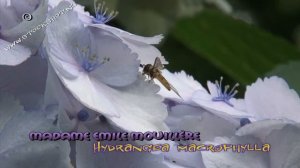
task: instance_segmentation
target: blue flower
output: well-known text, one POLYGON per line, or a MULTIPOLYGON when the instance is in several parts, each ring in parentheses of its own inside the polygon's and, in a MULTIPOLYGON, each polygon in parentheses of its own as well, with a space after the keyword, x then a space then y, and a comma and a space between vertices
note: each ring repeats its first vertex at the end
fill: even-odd
POLYGON ((91 72, 93 71, 110 60, 110 58, 105 56, 101 62, 96 54, 92 54, 89 47, 88 47, 81 49, 78 46, 76 47, 77 55, 80 59, 81 57, 81 65, 83 69, 87 72, 91 72))
MULTIPOLYGON (((92 119, 91 114, 87 115, 82 109, 89 109, 108 118, 110 122, 119 127, 129 131, 164 130, 169 130, 163 121, 167 116, 167 111, 165 107, 161 102, 161 97, 157 96, 158 87, 145 81, 144 77, 139 72, 140 61, 138 59, 138 54, 133 51, 129 47, 119 36, 106 30, 90 26, 86 26, 75 12, 70 12, 61 16, 54 22, 47 27, 45 44, 49 62, 49 73, 47 81, 48 89, 46 93, 51 93, 49 96, 54 92, 53 99, 56 99, 63 109, 67 110, 69 115, 82 123, 92 119), (83 106, 82 108, 76 107, 79 103, 83 106)), ((148 49, 144 46, 138 48, 141 44, 134 42, 131 46, 143 53, 147 53, 148 49)), ((70 5, 66 2, 62 2, 58 7, 54 9, 53 13, 70 5)))
POLYGON ((94 1, 95 18, 93 19, 93 23, 98 24, 104 24, 108 22, 114 18, 118 15, 118 11, 113 11, 109 12, 108 10, 109 9, 105 7, 105 1, 98 3, 97 4, 97 0, 94 1))
POLYGON ((239 85, 238 83, 234 85, 234 86, 230 91, 228 90, 230 87, 231 86, 227 85, 224 87, 224 91, 222 85, 223 77, 221 77, 220 80, 220 82, 216 81, 215 84, 217 88, 217 96, 213 97, 212 101, 222 101, 229 105, 233 107, 232 103, 230 103, 230 99, 234 97, 238 92, 239 91, 235 90, 239 85))

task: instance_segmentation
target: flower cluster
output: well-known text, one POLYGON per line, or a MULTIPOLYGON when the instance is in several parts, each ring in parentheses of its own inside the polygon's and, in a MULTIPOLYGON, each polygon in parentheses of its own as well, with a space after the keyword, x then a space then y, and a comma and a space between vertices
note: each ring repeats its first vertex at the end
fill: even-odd
POLYGON ((169 114, 166 122, 172 131, 180 130, 182 129, 201 132, 201 140, 200 144, 210 144, 214 145, 231 144, 266 144, 270 145, 270 152, 257 152, 249 151, 242 154, 234 152, 219 152, 205 151, 200 153, 194 153, 194 156, 186 156, 179 152, 166 155, 172 161, 188 167, 205 167, 213 168, 222 167, 250 168, 255 167, 265 168, 274 167, 300 167, 298 146, 299 147, 300 129, 299 125, 300 113, 300 99, 295 90, 289 88, 285 80, 277 76, 267 77, 263 79, 257 79, 257 81, 246 88, 244 99, 238 99, 234 98, 236 91, 237 84, 231 88, 228 86, 223 86, 223 78, 213 83, 209 81, 207 83, 208 91, 190 76, 183 72, 173 74, 166 70, 163 73, 167 78, 172 80, 174 87, 177 87, 184 100, 178 99, 175 94, 162 90, 158 93, 165 98, 165 103, 168 107, 169 114), (198 159, 200 154, 202 158, 201 166, 199 166, 198 159))
MULTIPOLYGON (((95 15, 86 12, 83 7, 70 0, 26 0, 21 2, 16 0, 0 0, 0 48, 4 48, 20 36, 74 3, 74 9, 57 18, 43 30, 39 31, 7 51, 0 50, 0 165, 7 168, 24 167, 75 167, 79 168, 110 167, 192 167, 201 168, 234 167, 239 168, 266 167, 299 167, 300 127, 300 99, 297 93, 289 87, 283 79, 275 76, 258 80, 247 88, 243 99, 236 99, 238 83, 232 87, 226 84, 222 76, 219 81, 207 82, 208 91, 198 82, 184 72, 172 73, 166 70, 161 71, 163 77, 180 93, 180 98, 175 92, 169 91, 159 82, 149 82, 141 72, 140 65, 152 64, 157 57, 164 64, 169 64, 154 45, 162 41, 163 35, 148 37, 137 36, 107 24, 118 15, 118 12, 107 9, 104 2, 95 1, 95 15), (247 152, 241 155, 230 152, 214 153, 209 151, 188 153, 176 151, 176 146, 167 153, 106 153, 95 155, 92 147, 95 141, 85 141, 69 142, 63 141, 31 142, 28 136, 31 131, 47 132, 114 132, 183 131, 201 132, 201 141, 190 141, 170 142, 171 146, 178 144, 200 143, 219 144, 258 144, 267 143, 271 144, 271 153, 259 153, 247 152), (21 21, 20 16, 24 13, 32 13, 33 21, 21 21), (282 137, 290 137, 287 139, 278 139, 282 137)), ((129 142, 107 142, 124 144, 129 142)))

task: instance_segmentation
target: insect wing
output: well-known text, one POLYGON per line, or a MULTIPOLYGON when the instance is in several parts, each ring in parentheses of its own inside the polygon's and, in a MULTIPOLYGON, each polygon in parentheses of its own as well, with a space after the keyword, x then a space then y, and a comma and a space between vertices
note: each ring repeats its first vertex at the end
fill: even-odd
POLYGON ((158 69, 161 70, 164 68, 163 64, 162 64, 160 59, 158 58, 160 57, 156 57, 155 62, 154 60, 154 65, 153 66, 158 69))

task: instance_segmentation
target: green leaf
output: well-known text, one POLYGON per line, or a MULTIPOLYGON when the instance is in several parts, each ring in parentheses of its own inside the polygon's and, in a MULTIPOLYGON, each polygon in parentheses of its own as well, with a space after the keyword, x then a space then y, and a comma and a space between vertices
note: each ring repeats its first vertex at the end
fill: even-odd
POLYGON ((300 68, 300 61, 294 61, 292 62, 287 63, 289 64, 280 65, 278 66, 266 75, 267 76, 272 76, 274 75, 279 76, 285 79, 291 88, 297 91, 300 96, 300 80, 299 76, 300 68))
POLYGON ((159 34, 166 32, 167 32, 169 25, 168 27, 168 22, 163 16, 158 14, 153 11, 149 10, 136 9, 132 10, 124 10, 124 6, 120 12, 122 15, 120 14, 117 19, 125 28, 131 32, 133 32, 140 35, 149 36, 159 34))
POLYGON ((231 77, 243 84, 248 84, 256 80, 257 77, 262 76, 279 64, 292 60, 300 60, 300 53, 296 48, 284 40, 265 32, 258 28, 226 15, 214 10, 204 10, 204 11, 191 18, 186 18, 178 22, 171 34, 185 46, 197 54, 198 57, 203 57, 214 65, 219 69, 223 71, 231 77))
POLYGON ((205 87, 208 80, 213 81, 213 82, 217 79, 219 79, 221 75, 222 77, 223 75, 226 80, 226 84, 229 80, 231 83, 234 82, 232 79, 228 79, 229 77, 221 71, 214 66, 209 62, 192 51, 188 49, 175 39, 170 36, 167 36, 162 44, 161 48, 160 46, 161 51, 166 58, 169 62, 169 64, 165 66, 166 68, 172 72, 178 72, 182 70, 183 70, 188 73, 187 74, 191 75, 197 80, 205 87))
POLYGON ((123 1, 121 0, 118 5, 118 9, 120 14, 117 18, 120 22, 126 29, 126 30, 136 34, 147 36, 158 34, 166 33, 173 22, 174 22, 176 15, 175 16, 178 6, 178 0, 163 0, 165 1, 157 0, 148 1, 134 0, 129 0, 123 1))
POLYGON ((169 29, 176 23, 177 19, 185 16, 192 15, 203 9, 203 2, 196 0, 157 0, 145 1, 137 0, 128 0, 124 1, 120 0, 118 5, 118 9, 120 14, 117 18, 120 23, 129 31, 136 34, 148 36, 156 34, 163 34, 161 33, 167 34, 169 29))

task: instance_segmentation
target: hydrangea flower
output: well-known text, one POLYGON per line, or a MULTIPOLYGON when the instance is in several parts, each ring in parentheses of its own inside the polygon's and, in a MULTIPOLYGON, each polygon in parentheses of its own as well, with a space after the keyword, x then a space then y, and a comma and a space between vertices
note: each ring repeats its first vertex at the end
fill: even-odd
POLYGON ((279 130, 281 129, 288 124, 295 125, 297 125, 298 124, 293 121, 289 120, 281 120, 283 119, 278 120, 270 119, 265 119, 267 120, 263 120, 255 121, 242 127, 237 130, 236 135, 241 136, 243 136, 250 135, 260 139, 261 141, 265 141, 266 137, 274 130, 279 130))
POLYGON ((275 130, 266 138, 265 142, 270 144, 271 148, 272 148, 269 154, 270 162, 270 167, 274 168, 278 168, 285 167, 283 168, 295 167, 299 167, 300 165, 299 158, 300 160, 300 154, 299 150, 300 146, 300 129, 299 125, 298 127, 291 125, 286 125, 286 126, 279 130, 275 130))
MULTIPOLYGON (((142 153, 136 152, 125 153, 119 152, 113 152, 95 153, 94 148, 93 150, 94 143, 98 143, 92 137, 91 141, 77 141, 73 143, 73 147, 71 153, 71 158, 74 159, 73 163, 76 164, 76 167, 99 167, 100 164, 102 168, 103 167, 141 167, 142 164, 144 168, 145 167, 157 167, 168 168, 169 166, 165 164, 164 157, 162 154, 155 154, 146 152, 142 153)), ((88 109, 82 109, 74 116, 67 114, 67 112, 61 108, 58 114, 58 118, 57 123, 60 130, 64 132, 69 132, 73 131, 80 132, 123 132, 124 130, 114 126, 110 124, 108 118, 101 116, 96 112, 92 111, 88 109)), ((112 145, 129 144, 137 145, 141 145, 136 142, 130 141, 103 141, 104 144, 112 145)))
MULTIPOLYGON (((94 154, 93 147, 94 140, 81 142, 81 141, 74 142, 62 141, 45 141, 41 142, 37 141, 29 141, 28 134, 33 131, 38 132, 63 132, 76 131, 80 132, 111 131, 121 131, 109 124, 106 119, 92 114, 96 113, 89 110, 82 110, 73 118, 69 118, 69 115, 62 109, 56 106, 46 111, 40 109, 37 111, 24 111, 23 108, 13 96, 6 94, 0 94, 0 112, 1 117, 0 128, 0 159, 1 165, 7 168, 13 168, 17 167, 21 164, 23 168, 29 168, 33 166, 46 168, 55 166, 56 167, 88 167, 92 168, 101 166, 102 167, 119 167, 123 166, 128 167, 141 167, 141 165, 146 165, 150 168, 153 167, 170 168, 164 162, 164 158, 162 154, 141 153, 126 153, 126 154, 118 152, 112 153, 101 153, 94 154), (57 118, 50 119, 47 117, 53 113, 57 114, 56 110, 60 111, 57 118)), ((117 141, 115 142, 110 142, 110 144, 130 143, 117 141)))
POLYGON ((198 144, 203 144, 207 141, 212 140, 216 137, 221 136, 234 136, 237 125, 225 119, 215 115, 201 108, 186 104, 177 104, 169 109, 169 114, 167 118, 166 122, 172 131, 179 131, 183 130, 195 132, 200 132, 200 137, 201 141, 194 141, 178 142, 173 146, 174 150, 170 151, 169 153, 165 153, 165 157, 166 163, 175 167, 177 166, 182 167, 204 167, 204 164, 202 160, 202 154, 205 152, 196 151, 198 152, 179 152, 175 150, 177 145, 181 144, 185 145, 193 143, 198 144))
MULTIPOLYGON (((203 160, 206 166, 214 167, 218 167, 218 165, 229 165, 237 167, 242 167, 246 165, 252 167, 295 167, 299 166, 299 153, 297 149, 299 148, 299 136, 300 126, 298 121, 299 117, 297 113, 298 106, 300 102, 299 97, 295 91, 289 88, 287 83, 281 78, 275 76, 269 78, 259 79, 253 84, 247 87, 245 95, 245 107, 248 113, 254 114, 255 118, 251 119, 253 122, 247 124, 237 130, 235 139, 247 138, 251 137, 257 139, 251 144, 264 143, 268 143, 271 147, 271 152, 263 154, 267 156, 256 158, 258 155, 256 151, 256 156, 250 154, 250 152, 244 153, 245 159, 240 156, 234 156, 234 154, 226 152, 220 153, 203 153, 203 160), (232 162, 231 163, 232 158, 239 158, 232 162), (256 164, 255 166, 251 164, 256 164)), ((245 142, 233 142, 239 144, 245 144, 245 142)))
MULTIPOLYGON (((183 103, 177 102, 169 108, 169 114, 167 118, 166 122, 172 131, 179 131, 183 130, 195 132, 200 132, 200 137, 201 141, 197 141, 177 142, 176 144, 184 144, 185 145, 193 143, 198 144, 203 144, 205 141, 212 140, 216 137, 221 136, 234 136, 235 132, 238 127, 237 122, 233 122, 229 121, 206 110, 198 106, 197 106, 182 102, 183 103)), ((177 166, 181 167, 204 167, 204 164, 202 160, 202 156, 203 152, 178 152, 176 149, 168 153, 165 153, 165 159, 167 163, 175 167, 177 166)), ((172 148, 177 149, 175 144, 172 148)))
POLYGON ((166 70, 162 71, 164 77, 176 88, 183 99, 179 99, 176 94, 164 89, 162 85, 158 82, 156 83, 162 87, 159 93, 161 95, 165 98, 165 102, 170 106, 173 106, 177 104, 186 104, 199 107, 208 111, 216 115, 226 119, 239 126, 238 120, 242 118, 247 118, 253 116, 245 112, 245 107, 243 99, 235 99, 234 96, 236 93, 235 88, 236 86, 229 90, 228 86, 223 87, 221 81, 214 84, 209 81, 207 83, 209 92, 198 82, 184 72, 176 73, 173 74, 166 70))
MULTIPOLYGON (((255 167, 260 168, 266 168, 270 167, 268 158, 269 160, 268 152, 251 151, 247 151, 243 153, 234 152, 229 149, 228 151, 214 152, 208 151, 204 151, 202 152, 203 162, 206 167, 213 168, 224 167, 241 168, 239 167, 247 168, 251 168, 255 167)), ((253 137, 249 136, 241 137, 234 136, 230 138, 226 137, 217 137, 212 141, 207 141, 203 143, 206 144, 211 144, 217 146, 217 145, 226 144, 234 144, 232 145, 241 144, 256 144, 261 145, 262 143, 257 139, 253 137)))
MULTIPOLYGON (((230 120, 222 115, 218 115, 217 113, 213 113, 209 110, 205 109, 201 106, 193 101, 193 95, 197 92, 206 92, 206 91, 199 82, 195 81, 192 77, 187 75, 184 71, 177 73, 171 73, 166 70, 162 71, 164 77, 177 89, 179 93, 183 98, 181 99, 174 93, 167 90, 158 82, 156 83, 161 86, 159 94, 165 98, 165 103, 168 107, 169 114, 167 118, 166 122, 172 131, 179 131, 184 130, 196 132, 200 132, 201 141, 178 142, 173 146, 176 150, 176 144, 187 144, 194 143, 199 144, 209 140, 213 140, 215 137, 222 136, 234 136, 236 130, 239 126, 238 120, 236 120, 232 117, 230 120)), ((182 167, 204 167, 201 154, 204 152, 179 152, 174 150, 165 154, 165 161, 168 165, 182 167)))
MULTIPOLYGON (((117 16, 118 12, 106 9, 104 2, 99 3, 95 1, 95 16, 91 16, 80 4, 72 11, 60 16, 47 27, 45 40, 43 31, 39 31, 29 38, 5 52, 0 52, 0 65, 19 65, 14 67, 0 67, 0 165, 8 168, 21 167, 75 167, 79 168, 108 167, 207 167, 211 168, 224 167, 238 168, 242 167, 279 168, 299 167, 300 131, 300 99, 298 94, 289 88, 287 84, 283 79, 275 77, 260 79, 246 89, 245 99, 235 99, 237 84, 231 88, 227 86, 223 87, 222 79, 214 83, 207 81, 208 91, 198 82, 184 72, 173 74, 166 70, 162 71, 163 75, 180 93, 182 100, 174 92, 166 90, 158 81, 157 85, 146 81, 139 71, 139 64, 152 64, 155 58, 159 57, 165 65, 167 62, 158 50, 153 45, 161 42, 162 36, 144 37, 132 34, 106 24, 117 16), (167 153, 108 153, 94 154, 93 147, 94 140, 71 142, 62 141, 50 142, 30 142, 27 135, 31 131, 60 131, 64 132, 75 131, 79 132, 110 131, 170 131, 186 130, 201 133, 201 141, 192 141, 171 143, 171 151, 167 153), (268 143, 272 145, 270 153, 254 152, 239 153, 229 152, 214 153, 209 151, 190 153, 178 152, 175 147, 178 143, 183 144, 193 143, 216 144, 255 144, 268 143), (48 66, 31 57, 34 54, 42 54, 48 61, 48 66), (43 92, 46 75, 47 79, 44 105, 40 96, 30 92, 43 92), (25 74, 30 70, 40 72, 48 67, 48 75, 44 71, 39 75, 32 74, 29 79, 25 74), (22 99, 17 100, 11 95, 3 94, 4 90, 14 94, 22 99), (18 79, 10 78, 12 72, 18 79), (37 49, 45 51, 36 53, 37 49)), ((47 11, 50 10, 49 17, 61 10, 70 6, 75 1, 47 0, 20 1, 14 0, 7 1, 0 0, 0 47, 4 47, 24 34, 33 26, 45 21, 47 11), (34 19, 30 22, 21 20, 22 13, 32 13, 34 19)), ((232 10, 225 5, 219 2, 226 12, 232 10)), ((113 144, 135 143, 136 142, 106 142, 113 144)))
MULTIPOLYGON (((63 84, 62 88, 65 88, 75 100, 84 106, 101 114, 106 116, 112 123, 126 130, 133 131, 168 130, 163 121, 167 115, 166 110, 162 103, 162 98, 157 95, 158 87, 152 84, 145 82, 145 78, 141 76, 138 71, 140 62, 137 59, 137 54, 132 52, 128 46, 116 35, 106 30, 93 27, 85 27, 78 18, 76 12, 69 12, 64 15, 59 17, 56 21, 47 27, 47 34, 45 44, 50 64, 59 80, 54 87, 55 90, 59 84, 63 84), (61 27, 65 22, 70 22, 67 26, 61 27)), ((70 4, 66 2, 62 2, 53 12, 61 9, 70 4)), ((81 109, 75 109, 70 113, 77 113, 81 109)), ((61 99, 62 95, 55 98, 61 99)), ((49 81, 55 81, 50 78, 49 81)))
POLYGON ((76 11, 79 15, 80 20, 84 22, 87 25, 93 27, 99 28, 100 30, 104 30, 109 32, 113 34, 122 40, 122 42, 128 46, 131 50, 133 52, 137 54, 141 62, 141 64, 153 64, 154 61, 156 57, 160 58, 163 64, 168 64, 168 63, 157 48, 152 45, 158 44, 161 41, 163 37, 162 35, 158 35, 153 37, 146 37, 135 35, 112 26, 108 25, 107 23, 116 17, 118 13, 117 11, 111 11, 105 6, 105 2, 96 0, 94 2, 94 6, 95 16, 94 16, 85 13, 81 10, 76 11))
POLYGON ((276 76, 274 76, 269 78, 259 79, 254 83, 247 87, 245 94, 245 102, 247 113, 254 115, 256 120, 269 119, 285 119, 300 122, 300 100, 299 96, 295 90, 289 88, 289 87, 285 80, 276 76))
MULTIPOLYGON (((187 105, 186 105, 181 104, 173 106, 169 112, 169 115, 166 121, 166 122, 173 132, 174 131, 187 130, 189 131, 200 132, 201 142, 203 142, 207 140, 213 140, 215 137, 220 136, 230 136, 234 135, 236 130, 237 126, 236 124, 216 115, 198 107, 187 105)), ((185 143, 189 143, 187 142, 182 142, 185 143)))
POLYGON ((244 106, 244 101, 240 99, 235 99, 234 97, 237 92, 236 90, 235 90, 238 85, 239 84, 234 85, 230 90, 230 85, 223 86, 222 81, 223 83, 223 79, 221 76, 220 81, 216 81, 215 83, 208 81, 207 84, 209 91, 209 93, 205 90, 196 91, 193 96, 193 101, 199 105, 200 106, 214 113, 222 116, 228 119, 237 118, 247 118, 252 117, 252 115, 244 111, 245 107, 244 106))
POLYGON ((253 114, 254 118, 250 119, 257 122, 255 122, 247 125, 241 128, 237 131, 237 135, 252 135, 264 141, 267 136, 274 130, 279 130, 288 124, 297 125, 299 124, 300 116, 298 113, 300 109, 300 100, 298 95, 292 88, 291 90, 285 80, 276 76, 274 76, 269 78, 259 79, 254 83, 248 86, 247 87, 245 95, 245 107, 248 113, 253 114))
POLYGON ((31 131, 53 131, 57 130, 53 123, 55 121, 47 119, 44 111, 34 111, 28 112, 23 110, 23 108, 16 99, 12 96, 7 94, 3 95, 1 93, 0 100, 0 125, 0 148, 0 160, 1 166, 8 168, 12 168, 19 167, 21 164, 23 168, 29 168, 33 166, 38 167, 48 168, 53 167, 72 167, 69 156, 70 152, 70 147, 67 141, 55 141, 39 142, 35 141, 33 142, 29 140, 28 136, 31 131))
MULTIPOLYGON (((116 167, 143 167, 150 168, 154 167, 169 168, 164 163, 164 158, 162 154, 154 154, 146 152, 141 153, 139 152, 130 152, 128 153, 116 152, 94 153, 93 146, 96 141, 92 140, 93 141, 87 141, 79 142, 81 141, 76 142, 76 156, 75 154, 76 162, 76 167, 81 168, 89 167, 92 168, 101 166, 105 168, 116 167)), ((101 132, 111 132, 122 131, 108 124, 106 120, 101 117, 95 120, 85 122, 85 125, 82 121, 78 127, 78 131, 101 132)), ((105 140, 103 143, 112 145, 117 144, 131 144, 136 145, 136 142, 128 141, 114 141, 110 142, 105 140)))
POLYGON ((202 152, 203 157, 203 161, 205 166, 214 168, 223 165, 234 167, 258 167, 265 168, 270 167, 274 168, 291 167, 299 167, 299 150, 300 143, 299 138, 300 129, 299 125, 291 122, 286 122, 278 120, 267 120, 263 121, 256 121, 239 129, 237 132, 237 136, 234 136, 230 138, 226 137, 221 137, 215 138, 214 142, 208 141, 204 143, 217 145, 220 144, 265 144, 270 144, 270 152, 251 151, 247 151, 244 153, 238 153, 229 151, 225 152, 202 152))

